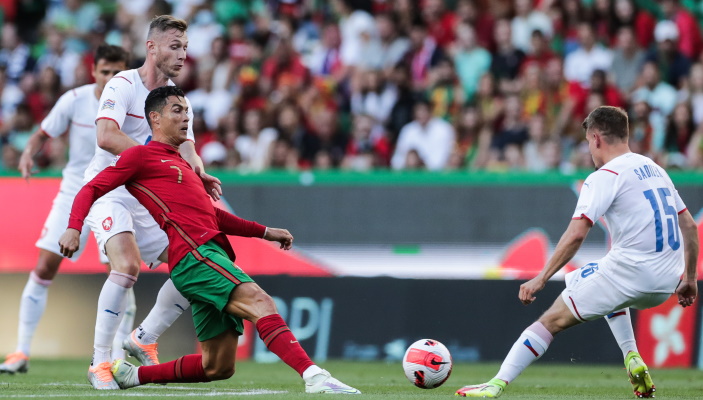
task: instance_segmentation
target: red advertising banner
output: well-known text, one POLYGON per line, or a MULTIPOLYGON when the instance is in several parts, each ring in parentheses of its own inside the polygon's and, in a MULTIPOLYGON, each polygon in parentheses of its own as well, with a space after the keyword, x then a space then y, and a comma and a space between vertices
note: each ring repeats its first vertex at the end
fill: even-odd
POLYGON ((672 296, 669 300, 657 307, 637 312, 636 334, 637 342, 640 353, 647 364, 653 367, 689 367, 693 365, 695 338, 695 330, 697 315, 697 307, 682 308, 678 303, 676 296, 672 296))
MULTIPOLYGON (((34 268, 38 254, 35 244, 41 232, 45 219, 50 211, 53 199, 59 190, 60 178, 33 178, 29 183, 20 178, 0 178, 0 220, 2 224, 0 231, 0 272, 29 272, 34 268)), ((285 274, 299 276, 333 276, 328 270, 311 261, 294 251, 281 251, 275 244, 257 239, 229 237, 237 256, 237 264, 251 275, 270 275, 285 274)), ((99 263, 96 241, 91 237, 84 252, 77 262, 65 261, 61 267, 61 273, 105 273, 105 267, 99 263)), ((166 273, 168 269, 161 267, 154 271, 166 273)), ((217 207, 228 208, 223 204, 217 203, 217 207)), ((141 271, 150 271, 144 264, 141 271)))

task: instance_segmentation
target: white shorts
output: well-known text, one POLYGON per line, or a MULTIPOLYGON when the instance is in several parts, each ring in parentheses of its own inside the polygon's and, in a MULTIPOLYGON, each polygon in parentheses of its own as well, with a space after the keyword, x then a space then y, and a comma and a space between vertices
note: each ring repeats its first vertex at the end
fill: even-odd
MULTIPOLYGON (((42 229, 40 237, 35 244, 38 248, 46 250, 58 255, 62 255, 58 243, 61 236, 66 230, 68 223, 71 209, 75 196, 82 185, 82 180, 77 183, 64 179, 61 184, 59 192, 55 198, 51 209, 42 229)), ((80 239, 80 247, 69 260, 74 261, 78 260, 86 246, 87 241, 90 234, 90 227, 84 226, 81 232, 80 239)), ((107 263, 108 259, 104 254, 100 253, 100 263, 107 263)))
POLYGON ((602 272, 604 260, 595 261, 565 275, 566 287, 561 295, 565 303, 575 317, 582 322, 594 320, 625 308, 645 309, 653 307, 663 303, 670 297, 672 293, 647 293, 627 291, 617 284, 602 272))
POLYGON ((157 267, 162 262, 157 259, 168 246, 168 239, 165 233, 158 225, 148 211, 123 187, 119 187, 96 201, 92 207, 88 216, 85 221, 93 232, 97 240, 99 250, 104 253, 107 241, 117 234, 124 232, 132 232, 134 236, 141 255, 141 259, 151 268, 157 267))

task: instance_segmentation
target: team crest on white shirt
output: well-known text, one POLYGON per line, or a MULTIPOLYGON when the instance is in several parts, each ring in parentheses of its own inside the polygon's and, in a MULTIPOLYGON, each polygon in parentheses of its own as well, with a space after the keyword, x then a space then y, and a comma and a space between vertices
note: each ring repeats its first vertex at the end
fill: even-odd
POLYGON ((107 217, 102 223, 102 226, 105 231, 110 231, 112 227, 113 223, 113 221, 111 217, 107 217))
POLYGON ((117 155, 112 161, 109 166, 116 166, 117 161, 119 160, 121 156, 119 155, 117 155))

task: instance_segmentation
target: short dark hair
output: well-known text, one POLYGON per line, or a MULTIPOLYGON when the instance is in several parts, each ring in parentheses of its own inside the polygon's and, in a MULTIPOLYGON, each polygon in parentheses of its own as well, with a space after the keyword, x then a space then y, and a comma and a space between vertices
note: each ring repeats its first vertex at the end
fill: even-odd
POLYGON ((188 27, 188 23, 184 20, 176 18, 170 15, 160 15, 153 18, 150 24, 148 32, 148 38, 151 38, 154 32, 162 33, 172 29, 175 29, 181 32, 185 32, 188 27))
POLYGON ((129 62, 129 53, 121 47, 102 43, 97 49, 95 53, 94 60, 94 66, 96 66, 100 60, 104 60, 107 62, 124 62, 126 66, 129 62))
POLYGON ((152 110, 161 113, 163 108, 167 103, 167 98, 171 96, 185 97, 184 92, 176 86, 168 85, 153 89, 148 95, 145 101, 145 108, 144 108, 146 120, 150 128, 152 127, 149 115, 152 110))
POLYGON ((628 115, 622 108, 610 106, 600 106, 593 110, 582 123, 583 129, 587 132, 592 129, 598 130, 604 137, 608 143, 612 143, 617 139, 624 142, 628 137, 629 128, 628 115))

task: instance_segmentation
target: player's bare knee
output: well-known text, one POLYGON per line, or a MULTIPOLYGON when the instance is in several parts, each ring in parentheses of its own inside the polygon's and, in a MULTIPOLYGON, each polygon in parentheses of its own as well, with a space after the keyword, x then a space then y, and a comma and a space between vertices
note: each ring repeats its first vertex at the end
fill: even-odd
POLYGON ((277 310, 275 302, 272 297, 262 290, 257 291, 253 300, 257 303, 257 309, 260 311, 258 317, 260 318, 277 313, 277 310))
POLYGON ((115 260, 113 262, 112 258, 110 262, 110 267, 112 271, 114 271, 134 276, 137 276, 139 272, 141 264, 140 260, 127 259, 115 260))

